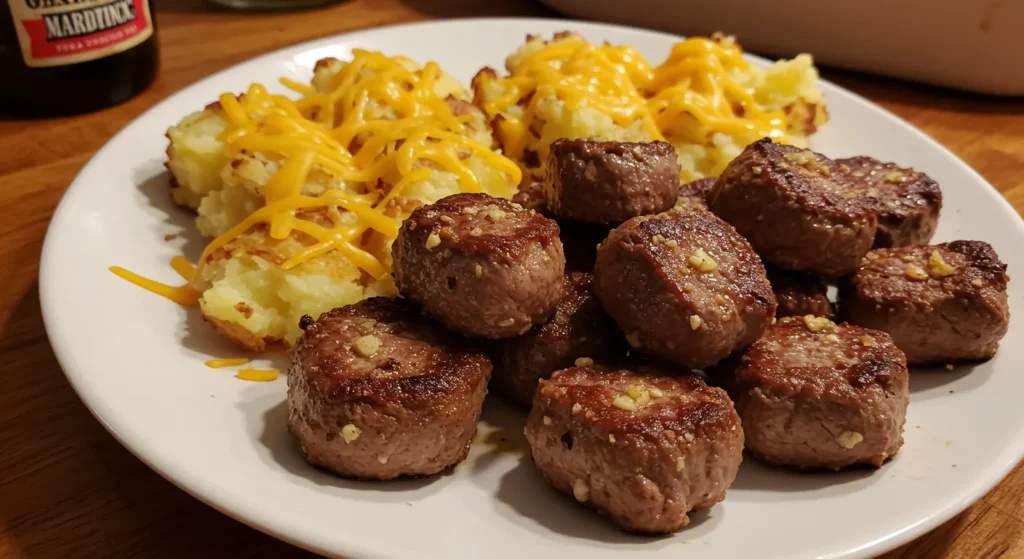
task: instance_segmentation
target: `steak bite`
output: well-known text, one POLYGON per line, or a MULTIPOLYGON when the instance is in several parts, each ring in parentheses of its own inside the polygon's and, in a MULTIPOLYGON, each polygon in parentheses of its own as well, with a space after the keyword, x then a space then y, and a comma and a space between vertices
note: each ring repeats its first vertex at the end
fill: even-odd
MULTIPOLYGON (((559 224, 559 237, 563 245, 563 250, 566 260, 566 270, 592 272, 596 256, 596 247, 607 235, 611 228, 607 225, 575 222, 563 219, 559 224)), ((543 182, 532 182, 521 187, 518 193, 511 200, 529 210, 532 209, 545 216, 551 217, 544 194, 543 182)))
POLYGON ((382 479, 438 473, 462 461, 467 455, 479 419, 492 365, 485 354, 473 348, 424 316, 409 303, 401 299, 373 298, 327 312, 315 321, 306 315, 301 323, 305 331, 295 345, 288 374, 289 431, 298 440, 300 452, 309 463, 345 477, 382 479))
POLYGON ((548 215, 546 200, 544 190, 543 182, 533 181, 521 186, 517 193, 512 197, 512 201, 519 204, 525 209, 530 210, 534 210, 544 215, 548 215))
POLYGON ((394 278, 400 292, 448 327, 464 335, 491 338, 513 337, 548 319, 561 295, 565 262, 557 223, 510 201, 475 193, 453 195, 417 209, 404 221, 392 249, 394 278))
POLYGON ((555 489, 574 496, 578 501, 600 512, 627 531, 654 533, 673 532, 688 525, 688 512, 708 509, 722 499, 735 478, 742 459, 743 433, 737 413, 724 391, 707 386, 699 376, 688 372, 680 375, 649 368, 620 369, 586 365, 556 372, 549 380, 542 380, 524 430, 532 451, 532 459, 555 489))
POLYGON ((625 355, 625 342, 613 321, 605 314, 593 292, 594 275, 586 272, 568 272, 565 277, 565 286, 552 318, 546 323, 536 326, 524 335, 499 341, 494 356, 494 384, 502 394, 523 407, 530 407, 539 379, 547 379, 554 371, 570 367, 579 358, 603 359, 625 355))
POLYGON ((750 344, 760 336, 775 314, 776 302, 761 261, 748 244, 731 226, 707 211, 693 209, 631 219, 614 230, 599 247, 595 272, 597 283, 596 291, 604 308, 615 320, 631 345, 652 356, 690 368, 703 368, 750 344))
POLYGON ((826 283, 819 278, 805 274, 787 271, 771 265, 766 265, 767 275, 778 304, 775 317, 811 315, 832 318, 834 314, 833 306, 827 295, 828 287, 826 283))
POLYGON ((648 142, 640 143, 559 139, 551 144, 544 180, 548 208, 556 217, 583 222, 616 225, 634 216, 661 212, 670 209, 678 201, 680 168, 674 147, 666 142, 648 142))
POLYGON ((677 206, 683 205, 692 206, 703 209, 708 209, 708 201, 717 181, 716 177, 705 177, 686 184, 681 187, 677 206))
POLYGON ((766 463, 804 469, 838 469, 856 465, 878 466, 899 451, 909 398, 906 359, 886 333, 847 324, 834 324, 826 318, 808 316, 782 318, 745 352, 730 359, 730 363, 714 373, 728 388, 744 426, 747 450, 766 463))
POLYGON ((878 215, 878 228, 873 247, 895 247, 928 244, 937 226, 942 203, 942 194, 938 184, 927 175, 892 163, 886 163, 864 156, 835 160, 849 181, 860 202, 878 215))
POLYGON ((988 243, 977 241, 955 241, 937 245, 873 250, 865 257, 856 273, 845 281, 840 290, 840 310, 845 319, 853 323, 888 332, 913 366, 988 359, 996 353, 999 340, 1007 333, 1009 318, 1006 266, 988 243))
POLYGON ((874 241, 878 225, 877 215, 856 198, 839 166, 826 157, 811 151, 775 143, 766 137, 748 146, 723 172, 710 199, 709 207, 717 215, 734 226, 764 259, 787 270, 800 271, 824 277, 836 277, 853 272, 874 241))

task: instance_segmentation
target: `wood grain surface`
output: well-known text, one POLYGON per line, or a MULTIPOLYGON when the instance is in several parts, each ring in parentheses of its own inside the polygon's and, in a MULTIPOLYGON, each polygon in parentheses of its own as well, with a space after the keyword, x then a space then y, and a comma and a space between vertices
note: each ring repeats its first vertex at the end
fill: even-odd
MULTIPOLYGON (((77 398, 60 371, 45 336, 39 308, 37 278, 40 251, 48 221, 65 188, 92 154, 126 123, 163 98, 206 75, 269 50, 339 32, 399 22, 434 18, 491 15, 554 15, 528 1, 446 0, 354 0, 311 11, 268 14, 246 14, 213 9, 196 0, 158 0, 156 8, 162 54, 160 75, 150 90, 121 106, 88 115, 60 119, 27 121, 0 115, 0 439, 0 558, 250 557, 267 558, 308 557, 306 553, 250 529, 214 511, 159 477, 114 441, 77 398)), ((1024 100, 998 100, 826 70, 824 75, 886 107, 952 149, 996 186, 1019 211, 1024 207, 1024 100)), ((1020 466, 993 491, 960 515, 911 544, 883 556, 887 559, 1024 557, 1024 467, 1020 466)))

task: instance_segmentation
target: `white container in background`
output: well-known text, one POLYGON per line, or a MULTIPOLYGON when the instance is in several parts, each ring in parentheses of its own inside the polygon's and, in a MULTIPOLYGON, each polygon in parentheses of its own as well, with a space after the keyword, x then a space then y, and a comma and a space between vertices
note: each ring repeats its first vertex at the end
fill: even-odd
POLYGON ((706 35, 718 30, 735 35, 746 50, 757 54, 787 56, 809 51, 817 63, 982 93, 1009 96, 1024 96, 1024 0, 540 0, 552 8, 577 17, 659 29, 687 35, 706 35))

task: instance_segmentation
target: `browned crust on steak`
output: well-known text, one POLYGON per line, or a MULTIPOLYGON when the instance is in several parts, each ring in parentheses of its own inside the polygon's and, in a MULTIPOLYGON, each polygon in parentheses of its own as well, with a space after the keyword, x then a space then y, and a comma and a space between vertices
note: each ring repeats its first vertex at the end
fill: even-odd
POLYGON ((597 292, 605 309, 616 321, 632 345, 651 355, 691 368, 703 368, 748 345, 759 337, 775 312, 776 302, 761 261, 748 244, 731 226, 709 212, 694 210, 633 218, 614 230, 600 246, 596 263, 597 292), (690 260, 698 256, 700 250, 714 261, 714 270, 701 271, 690 260))
POLYGON ((602 433, 620 436, 635 435, 641 437, 662 436, 665 429, 673 430, 676 435, 683 436, 688 432, 699 438, 714 439, 723 433, 730 432, 738 423, 727 394, 719 388, 708 386, 698 375, 686 370, 668 370, 655 367, 635 364, 624 367, 597 364, 588 366, 573 367, 560 371, 549 380, 541 380, 541 388, 535 399, 557 409, 571 411, 575 404, 581 404, 579 414, 602 433), (614 398, 624 393, 625 389, 634 385, 657 388, 667 395, 662 398, 656 398, 639 412, 628 411, 612 405, 614 398), (698 395, 695 399, 682 398, 681 395, 698 395))
POLYGON ((715 373, 728 388, 744 424, 747 449, 760 459, 769 463, 803 469, 837 469, 857 465, 879 466, 898 451, 902 443, 902 432, 909 397, 906 359, 886 333, 847 324, 837 324, 809 317, 784 317, 767 330, 762 338, 715 373))
POLYGON ((859 156, 835 160, 848 179, 861 202, 878 215, 879 225, 873 247, 893 247, 928 244, 937 226, 942 204, 942 194, 938 184, 926 174, 891 163, 883 162, 867 156, 859 156))
POLYGON ((521 255, 534 243, 540 243, 543 248, 558 240, 559 228, 556 222, 505 199, 492 197, 481 193, 460 193, 443 198, 436 203, 418 208, 402 224, 400 238, 404 237, 413 243, 422 239, 424 248, 430 234, 439 236, 440 244, 431 249, 435 251, 456 250, 460 252, 513 259, 521 255), (504 213, 504 217, 496 221, 487 217, 487 211, 496 210, 504 213), (482 233, 475 235, 471 232, 479 227, 482 233), (451 218, 450 223, 442 218, 451 218), (467 210, 477 212, 470 215, 467 210))
POLYGON ((484 194, 457 194, 416 210, 403 224, 392 249, 394 279, 400 292, 450 328, 465 335, 490 338, 502 338, 520 335, 549 317, 561 294, 565 262, 558 226, 555 222, 508 200, 493 198, 484 194))
MULTIPOLYGON (((887 333, 845 323, 836 324, 829 321, 819 330, 812 329, 806 317, 785 317, 779 319, 742 356, 741 364, 736 373, 736 381, 741 384, 754 383, 767 383, 785 390, 799 390, 790 383, 794 381, 811 383, 823 390, 826 397, 847 398, 855 397, 855 392, 874 384, 886 390, 906 381, 905 359, 887 333), (835 360, 841 357, 850 361, 846 363, 835 360)), ((811 324, 821 317, 811 317, 811 324)))
POLYGON ((805 274, 787 271, 771 265, 766 265, 766 271, 778 304, 775 315, 776 317, 813 315, 833 319, 834 313, 833 305, 827 297, 828 285, 819 278, 805 274))
POLYGON ((289 430, 298 439, 301 453, 310 463, 346 477, 388 479, 404 475, 432 475, 465 459, 479 418, 492 365, 486 355, 426 318, 410 304, 402 299, 373 298, 323 314, 316 322, 304 316, 301 326, 306 330, 295 345, 288 374, 289 430))
POLYGON ((876 214, 858 201, 837 164, 821 154, 773 142, 766 138, 749 145, 721 174, 709 203, 710 209, 737 229, 763 258, 783 268, 826 277, 836 277, 852 272, 874 242, 878 221, 876 214))
POLYGON ((666 142, 628 142, 572 140, 562 138, 551 143, 544 176, 544 185, 548 208, 555 216, 582 222, 615 225, 635 216, 661 212, 669 209, 678 201, 680 168, 674 147, 666 142))
POLYGON ((914 365, 938 364, 988 359, 997 351, 999 341, 1008 331, 1009 315, 1006 266, 988 243, 977 241, 956 241, 935 245, 874 250, 865 257, 858 271, 840 286, 840 310, 844 318, 854 323, 888 332, 914 365), (936 268, 931 265, 932 252, 937 252, 949 269, 936 268), (926 279, 914 279, 910 276, 917 271, 927 274, 926 279))
POLYGON ((437 406, 445 406, 453 394, 469 394, 478 387, 481 378, 490 378, 491 363, 486 354, 422 316, 421 312, 406 301, 396 298, 374 297, 353 305, 334 309, 324 314, 307 328, 294 347, 292 361, 296 373, 305 375, 324 404, 351 401, 364 402, 383 407, 399 405, 407 409, 429 410, 437 406), (351 343, 361 335, 373 335, 386 342, 388 335, 422 342, 422 362, 419 367, 396 357, 374 361, 373 373, 355 376, 348 373, 346 363, 360 357, 353 352, 351 343), (339 332, 337 325, 353 323, 364 320, 375 320, 375 324, 357 333, 353 328, 339 332))

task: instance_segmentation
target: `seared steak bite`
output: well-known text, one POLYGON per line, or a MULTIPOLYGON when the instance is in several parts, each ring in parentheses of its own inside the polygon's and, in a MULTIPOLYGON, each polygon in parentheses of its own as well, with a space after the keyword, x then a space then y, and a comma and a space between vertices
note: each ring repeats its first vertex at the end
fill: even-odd
POLYGON ((598 295, 604 308, 615 320, 631 345, 649 355, 690 368, 703 368, 750 344, 759 337, 775 314, 776 302, 761 261, 748 244, 731 226, 707 211, 693 209, 633 218, 615 229, 599 247, 595 271, 598 295))
POLYGON ((775 317, 812 315, 832 318, 834 314, 833 306, 827 295, 828 287, 826 283, 819 278, 805 274, 787 271, 771 265, 766 265, 767 274, 778 304, 775 317))
POLYGON ((394 278, 400 292, 450 328, 465 335, 488 338, 502 338, 520 335, 549 318, 561 294, 565 262, 558 226, 554 221, 510 201, 478 193, 451 195, 433 204, 416 209, 404 222, 392 249, 394 278))
POLYGON ((743 423, 747 450, 766 463, 804 469, 837 469, 857 465, 879 466, 899 451, 909 398, 906 359, 886 333, 847 324, 836 324, 823 317, 783 317, 748 349, 711 374, 727 387, 743 423))
POLYGON ((582 222, 616 225, 634 216, 656 213, 670 209, 678 201, 680 186, 680 168, 674 147, 666 142, 645 142, 641 143, 559 139, 551 144, 545 175, 545 191, 548 208, 556 217, 582 222))
POLYGON ((895 247, 925 244, 929 242, 936 229, 942 204, 942 194, 938 184, 926 174, 864 156, 835 160, 849 181, 858 199, 878 216, 878 230, 873 247, 895 247))
POLYGON ((479 419, 491 369, 489 358, 421 314, 419 310, 402 299, 373 298, 331 311, 314 320, 304 316, 304 333, 295 344, 288 376, 289 431, 298 441, 301 453, 308 462, 345 477, 387 479, 405 475, 430 475, 445 470, 466 458, 479 419))
POLYGON ((572 366, 577 358, 600 359, 625 356, 625 341, 612 320, 605 314, 593 292, 594 275, 587 272, 570 272, 566 274, 563 294, 551 319, 546 323, 536 326, 524 335, 498 342, 494 359, 494 384, 501 393, 514 402, 524 407, 530 407, 539 380, 549 378, 554 371, 572 366))
POLYGON ((800 271, 823 277, 836 277, 851 273, 873 244, 878 226, 877 214, 858 200, 838 165, 821 154, 773 142, 766 138, 749 145, 722 173, 710 198, 709 207, 717 215, 734 226, 751 244, 756 252, 766 260, 787 270, 800 271))
POLYGON ((714 177, 705 177, 689 183, 682 185, 677 205, 683 205, 694 206, 703 209, 708 209, 708 200, 714 189, 717 179, 714 177))
POLYGON ((572 495, 576 500, 600 512, 627 531, 654 533, 672 532, 688 525, 688 512, 707 509, 724 498, 726 489, 733 483, 742 460, 743 434, 738 416, 724 391, 707 386, 698 375, 640 367, 623 368, 603 367, 581 362, 579 366, 555 373, 550 380, 541 380, 526 427, 526 436, 531 448, 533 461, 556 490, 572 495))
POLYGON ((988 359, 995 354, 999 342, 1008 330, 1009 314, 1006 266, 988 243, 977 241, 955 241, 936 245, 873 250, 865 257, 856 273, 842 284, 840 291, 840 313, 850 322, 888 332, 912 365, 938 364, 988 359))
POLYGON ((533 210, 548 216, 547 206, 544 191, 544 186, 542 182, 533 181, 528 183, 521 185, 517 193, 512 198, 512 202, 520 204, 524 209, 533 210))

